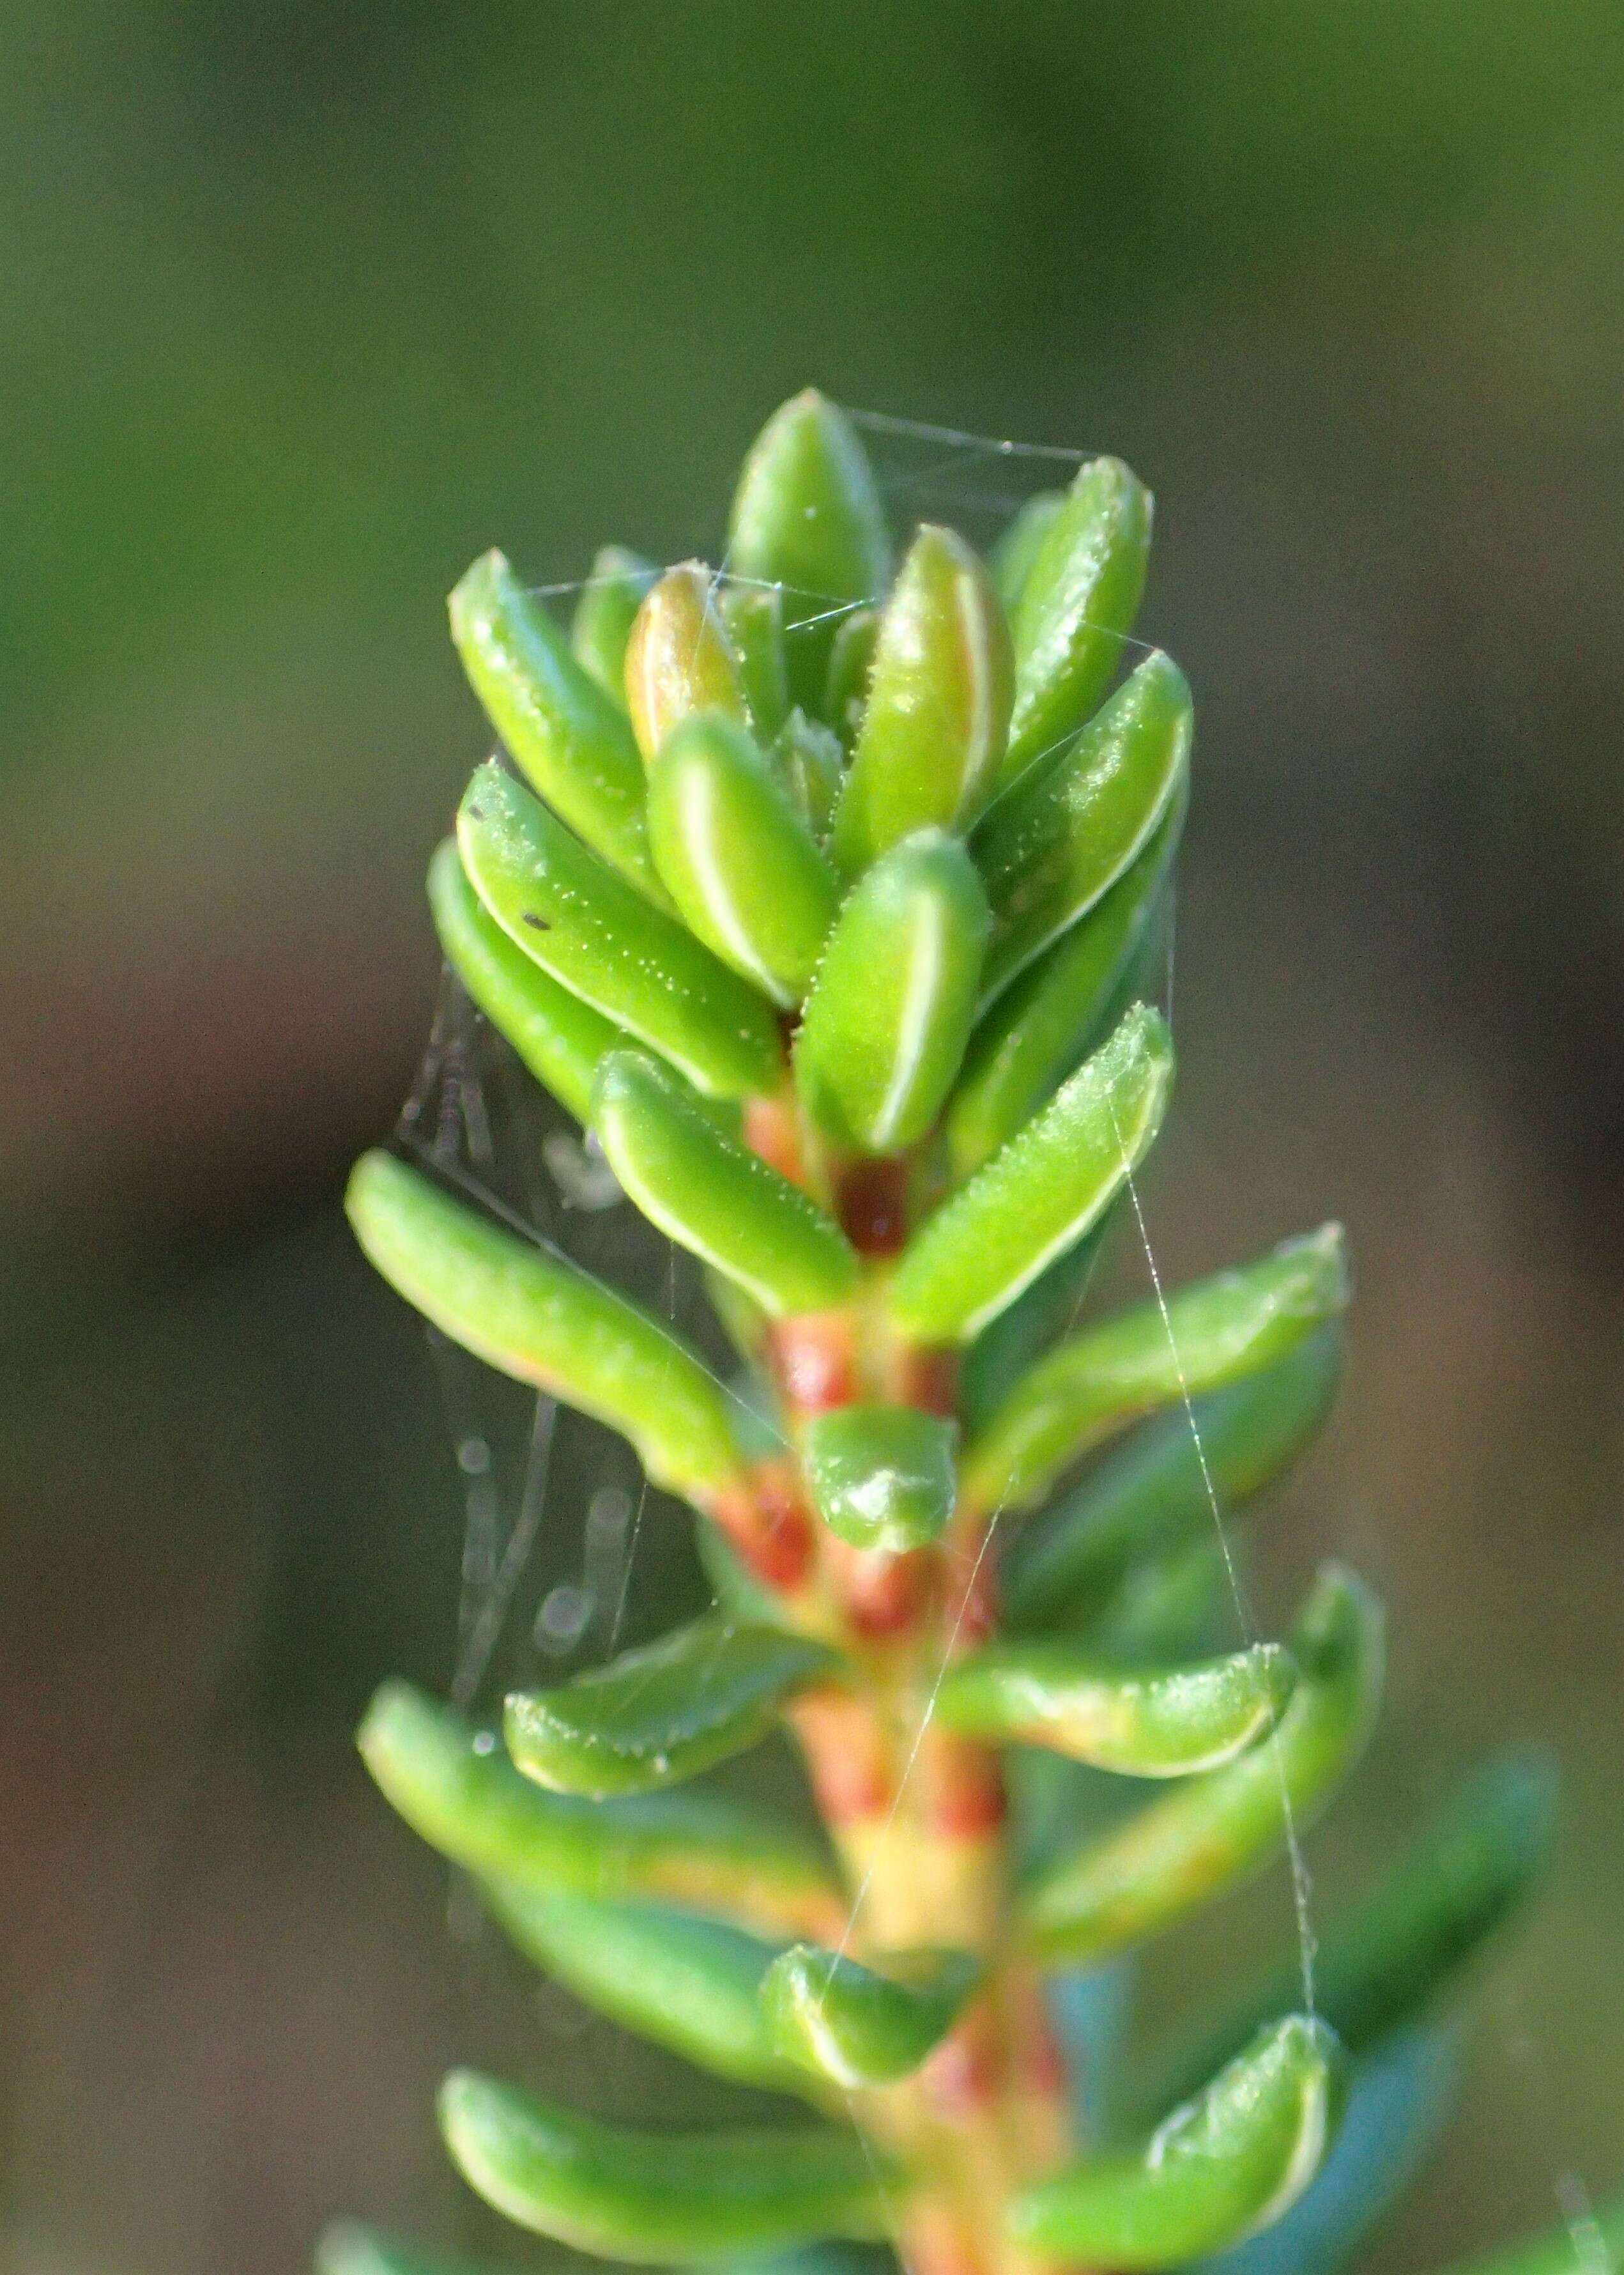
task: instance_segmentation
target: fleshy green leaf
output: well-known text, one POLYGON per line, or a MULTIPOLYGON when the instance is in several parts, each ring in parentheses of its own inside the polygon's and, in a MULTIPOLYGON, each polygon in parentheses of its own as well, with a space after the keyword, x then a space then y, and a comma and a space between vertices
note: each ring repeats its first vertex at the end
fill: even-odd
POLYGON ((872 608, 853 608, 840 616, 831 645, 827 684, 818 715, 828 723, 844 746, 854 744, 867 700, 868 683, 879 632, 880 611, 872 608))
POLYGON ((905 1251, 890 1291, 893 1312, 903 1329, 922 1343, 958 1343, 974 1336, 1097 1220, 1153 1143, 1172 1085, 1173 1048, 1164 1021, 1143 1004, 1132 1009, 1107 1043, 1068 1082, 1037 1117, 929 1218, 905 1251))
MULTIPOLYGON (((1317 2005, 1352 2053, 1359 2053, 1424 2014, 1530 1891, 1548 1858, 1554 1826, 1555 1777, 1545 1760, 1517 1753, 1488 1765, 1461 1790, 1437 1822, 1353 1911, 1320 1930, 1315 1964, 1317 2005)), ((1285 1965, 1256 1984, 1217 2020, 1202 2028, 1197 2043, 1160 2060, 1137 2097, 1144 2107, 1164 2107, 1250 2037, 1263 2019, 1290 2006, 1298 1977, 1285 1965)))
POLYGON ((659 573, 653 564, 625 548, 610 544, 600 549, 578 600, 570 627, 570 646, 576 659, 620 708, 625 708, 624 655, 631 628, 642 600, 659 573))
POLYGON ((801 1944, 784 1952, 763 1979, 763 2008, 773 2042, 786 2060, 848 2091, 889 2083, 912 2074, 951 2028, 979 1980, 980 1962, 966 1953, 921 1951, 894 1954, 881 1962, 883 1972, 825 1948, 801 1944))
POLYGON ((1025 502, 994 543, 988 560, 994 583, 1007 612, 1013 621, 1031 570, 1053 526, 1067 503, 1067 493, 1056 490, 1039 492, 1025 502))
POLYGON ((510 1758, 521 1772, 553 1791, 599 1797, 646 1792, 685 1780, 758 1743, 775 1724, 779 1708, 797 1691, 840 1669, 839 1655, 821 1644, 774 1626, 743 1625, 712 1614, 546 1691, 511 1694, 505 1704, 504 1734, 510 1758))
POLYGON ((776 1086, 782 1054, 772 1009, 764 997, 717 959, 681 925, 651 907, 576 840, 545 807, 493 763, 476 770, 458 811, 458 843, 465 872, 486 908, 512 941, 563 986, 669 1060, 706 1094, 731 1098, 776 1086))
POLYGON ((472 564, 449 598, 452 635, 472 685, 512 760, 550 806, 591 850, 663 907, 665 896, 653 869, 645 833, 643 767, 625 711, 576 660, 562 631, 545 608, 520 588, 504 556, 495 549, 472 564))
POLYGON ((1460 2062, 1452 2038, 1443 2032, 1418 2031, 1404 2034, 1354 2069, 1337 2136, 1320 2171, 1299 2200, 1273 2226, 1220 2255, 1196 2263, 1196 2275, 1333 2275, 1360 2256, 1372 2233, 1426 2164, 1451 2114, 1460 2062))
POLYGON ((1275 2220, 1297 2199, 1318 2170, 1333 2134, 1340 2096, 1341 2049, 1324 2023, 1295 2014, 1268 2029, 1194 2100, 1175 2112, 1137 2152, 1092 2158, 1026 2191, 1011 2206, 1010 2225, 1019 2241, 1043 2251, 1123 2270, 1159 2270, 1227 2247, 1275 2220))
POLYGON ((665 1902, 731 1920, 768 1933, 837 1934, 846 1913, 833 1875, 820 1850, 798 1836, 718 1800, 683 1794, 604 1803, 552 1794, 520 1775, 491 1733, 477 1732, 461 1715, 402 1682, 381 1687, 361 1725, 357 1743, 376 1782, 400 1815, 432 1848, 482 1878, 540 1893, 665 1902))
POLYGON ((843 779, 843 752, 834 731, 794 707, 774 742, 770 756, 774 770, 794 809, 820 848, 827 840, 843 779))
POLYGON ((351 1175, 345 1203, 351 1223, 368 1258, 391 1285, 449 1337, 506 1374, 530 1383, 616 1429, 632 1443, 653 1482, 703 1504, 737 1482, 742 1468, 723 1392, 695 1354, 633 1304, 563 1258, 529 1243, 449 1196, 424 1174, 380 1150, 363 1155, 351 1175))
POLYGON ((984 980, 984 997, 990 1002, 1053 941, 1094 906, 1135 861, 1178 796, 1188 768, 1192 729, 1190 690, 1176 666, 1159 652, 1145 661, 1069 746, 1039 763, 993 801, 971 835, 971 849, 986 883, 994 926, 984 980))
POLYGON ((1275 1725, 1290 1696, 1296 1670, 1281 1646, 1262 1643, 1220 1659, 1181 1665, 1125 1669, 1072 1644, 1040 1642, 991 1644, 957 1663, 942 1680, 934 1711, 945 1726, 971 1735, 1047 1747, 1104 1770, 1141 1778, 1180 1777, 1217 1767, 1248 1750, 1275 1725))
POLYGON ((691 928, 723 960, 785 1009, 798 1003, 808 988, 840 897, 835 873, 764 757, 744 729, 713 713, 689 720, 670 734, 651 767, 648 791, 648 835, 660 875, 691 928))
POLYGON ((872 471, 857 433, 840 409, 812 389, 782 404, 762 430, 745 459, 731 510, 728 562, 736 577, 783 586, 791 697, 811 713, 820 709, 840 604, 872 601, 883 592, 890 573, 890 542, 872 471))
POLYGON ((903 1552, 939 1538, 951 1515, 956 1494, 954 1424, 910 1407, 858 1403, 815 1416, 806 1427, 802 1462, 814 1506, 822 1521, 842 1538, 857 1548, 903 1552))
POLYGON ((926 525, 913 541, 881 616, 865 705, 834 830, 833 852, 844 874, 856 876, 899 842, 925 828, 949 828, 982 803, 1001 759, 1012 693, 1012 662, 1007 626, 986 570, 970 548, 952 532, 926 525))
POLYGON ((1120 1203, 1110 1205, 1083 1236, 1058 1255, 973 1339, 961 1358, 959 1405, 967 1434, 972 1435, 985 1425, 1024 1372, 1059 1335, 1076 1326, 1107 1245, 1122 1216, 1120 1203))
POLYGON ((808 998, 795 1051, 797 1077, 815 1114, 866 1152, 902 1153, 926 1134, 956 1074, 973 1014, 986 931, 986 903, 973 866, 962 846, 939 831, 925 831, 896 846, 862 877, 840 912, 808 998))
POLYGON ((1177 849, 1187 801, 1181 786, 1144 850, 1090 913, 1054 941, 1005 992, 978 1023, 947 1115, 947 1132, 956 1175, 967 1176, 1013 1135, 1071 1071, 1113 1004, 1146 939, 1177 849))
POLYGON ((1345 1310, 1349 1293, 1342 1229, 1331 1224, 1288 1242, 1248 1266, 1220 1273, 1159 1301, 1137 1307, 1068 1338, 1029 1371, 973 1440, 964 1460, 965 1493, 978 1507, 1026 1508, 1044 1495, 1064 1468, 1141 1413, 1251 1375, 1289 1355, 1314 1329, 1345 1310))
POLYGON ((1021 1907, 1025 1939, 1046 1959, 1083 1964, 1144 1940, 1251 1878, 1284 1846, 1289 1823, 1301 1831, 1318 1813, 1363 1750, 1379 1704, 1383 1668, 1382 1616, 1375 1599, 1356 1576, 1333 1565, 1323 1570, 1288 1640, 1300 1672, 1298 1685, 1272 1738, 1225 1767, 1181 1783, 1116 1827, 1045 1870, 1026 1891, 1021 1907))
POLYGON ((1273 1483, 1297 1457, 1319 1429, 1333 1402, 1341 1368, 1341 1336, 1330 1324, 1313 1334, 1288 1358, 1227 1388, 1194 1401, 1195 1428, 1182 1407, 1148 1425, 1086 1480, 1042 1527, 1019 1539, 1002 1577, 1005 1616, 1011 1629, 1026 1631, 1085 1624, 1100 1614, 1135 1564, 1213 1535, 1212 1500, 1226 1515, 1273 1483))
POLYGON ((706 2133, 648 2131, 606 2124, 472 2072, 458 2071, 447 2078, 439 2099, 442 2129, 452 2158, 472 2187, 491 2204, 523 2226, 597 2256, 638 2263, 714 2260, 827 2235, 867 2238, 884 2233, 887 2188, 896 2185, 854 2133, 827 2128, 706 2133))
POLYGON ((1119 663, 1143 592, 1152 529, 1152 498, 1125 465, 1104 457, 1080 468, 1060 510, 1051 519, 1023 579, 1014 616, 1017 684, 1005 774, 1012 778, 1080 726, 1093 710, 1119 663))
POLYGON ((812 1199, 738 1140, 721 1130, 677 1079, 638 1052, 621 1051, 605 1056, 592 1107, 593 1126, 614 1173, 639 1209, 674 1240, 733 1279, 771 1316, 830 1308, 850 1295, 857 1279, 857 1258, 840 1228, 812 1199))
POLYGON ((702 563, 690 561, 665 571, 643 598, 629 637, 625 654, 625 698, 632 728, 645 762, 652 762, 676 726, 702 711, 720 714, 744 726, 751 723, 740 663, 718 607, 716 578, 702 563))
POLYGON ((498 1881, 487 1884, 485 1893, 493 1913, 519 1950, 572 1993, 622 2026, 721 2075, 749 2084, 782 2089, 796 2075, 773 2044, 759 2007, 762 1980, 784 1946, 719 1922, 657 1905, 604 1901, 574 1894, 539 1891, 498 1881))
POLYGON ((782 593, 776 587, 724 582, 717 602, 737 661, 748 709, 758 733, 769 740, 780 733, 789 710, 782 593))
POLYGON ((625 1040, 624 1032, 560 985, 510 941, 484 908, 465 876, 455 841, 446 840, 430 862, 427 896, 443 955, 473 1001, 508 1041, 530 1071, 578 1122, 586 1122, 598 1064, 607 1051, 625 1040))

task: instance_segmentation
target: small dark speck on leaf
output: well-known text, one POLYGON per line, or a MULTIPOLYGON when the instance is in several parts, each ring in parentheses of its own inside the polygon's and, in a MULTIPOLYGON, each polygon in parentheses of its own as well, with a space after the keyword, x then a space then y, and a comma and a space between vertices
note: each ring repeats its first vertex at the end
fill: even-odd
POLYGON ((549 920, 534 912, 525 911, 523 915, 523 921, 528 926, 540 930, 548 930, 551 928, 549 920))
POLYGON ((484 817, 483 810, 477 803, 470 802, 467 810, 472 818, 477 820, 482 820, 484 817))

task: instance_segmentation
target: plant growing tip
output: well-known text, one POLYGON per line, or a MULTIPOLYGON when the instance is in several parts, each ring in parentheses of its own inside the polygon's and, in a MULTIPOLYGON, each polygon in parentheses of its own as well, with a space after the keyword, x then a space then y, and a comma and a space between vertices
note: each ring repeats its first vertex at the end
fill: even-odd
MULTIPOLYGON (((475 773, 428 887, 447 964, 525 1066, 588 1131, 628 1206, 691 1258, 740 1371, 725 1388, 699 1349, 569 1260, 381 1152, 357 1165, 348 1207, 365 1252, 423 1316, 475 1355, 623 1435, 652 1482, 692 1504, 712 1611, 572 1678, 510 1695, 501 1736, 398 1683, 376 1696, 358 1742, 381 1793, 477 1889, 517 1949, 591 2008, 721 2078, 807 2104, 812 2128, 658 2134, 607 2123, 465 2071, 442 2095, 445 2142, 472 2186, 525 2227, 614 2260, 811 2275, 1029 2275, 1061 2265, 1228 2275, 1333 2275, 1431 2142, 1453 2074, 1438 2007, 1537 1872, 1550 1825, 1544 1773, 1500 1763, 1319 1942, 1318 2021, 1293 2014, 1298 1970, 1271 1969, 1150 2059, 1122 2047, 1124 1954, 1250 1881, 1312 1820, 1362 1754, 1382 1686, 1380 1607, 1351 1573, 1325 1568, 1287 1640, 1224 1651, 1233 1513, 1277 1481, 1312 1441, 1337 1387, 1348 1279, 1334 1225, 1131 1309, 1084 1315, 1113 1224, 1129 1227, 1173 1085, 1172 1038, 1152 1009, 1190 780, 1190 690, 1159 652, 1122 673, 1152 532, 1150 496, 1120 461, 1097 458, 1021 510, 984 563, 950 529, 910 530, 901 571, 855 422, 810 389, 775 412, 750 451, 734 497, 723 573, 603 550, 564 633, 493 552, 452 594, 453 635, 503 749, 475 773), (763 1741, 798 1748, 822 1840, 703 1789, 763 1741), (1356 2057, 1350 2127, 1332 2151, 1341 2059, 1332 2025, 1356 2057), (1156 2129, 1125 2141, 1097 2128, 1128 2106, 1156 2129)), ((336 2229, 321 2245, 322 2275, 457 2275, 368 2229, 336 2229)), ((1543 2239, 1469 2275, 1560 2275, 1543 2239)))
POLYGON ((819 711, 835 630, 844 608, 880 595, 890 577, 890 542, 874 480, 861 442, 842 411, 811 388, 782 406, 763 429, 745 459, 731 509, 728 559, 733 575, 783 588, 790 693, 806 710, 819 711))

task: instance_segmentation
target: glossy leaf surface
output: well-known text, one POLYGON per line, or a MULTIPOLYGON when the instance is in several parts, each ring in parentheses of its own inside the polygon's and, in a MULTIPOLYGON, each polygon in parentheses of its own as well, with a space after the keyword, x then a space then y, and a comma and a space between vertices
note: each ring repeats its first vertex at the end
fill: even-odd
POLYGON ((997 797, 971 832, 971 848, 986 883, 994 924, 983 987, 988 1002, 1103 896, 1134 862, 1179 794, 1188 768, 1192 728, 1190 697, 1182 672, 1159 653, 1143 662, 1073 744, 1036 765, 997 797))
POLYGON ((1050 1747, 1098 1768, 1140 1778, 1180 1777, 1216 1767, 1252 1747, 1277 1721, 1291 1694, 1295 1671, 1289 1656, 1280 1645, 1262 1644, 1218 1659, 1128 1670, 1069 1644, 992 1644, 949 1669, 938 1693, 936 1712, 946 1726, 974 1736, 1050 1747))
POLYGON ((669 736, 650 769, 647 825, 654 859, 663 882, 689 926, 726 963, 785 1009, 799 1002, 809 985, 838 903, 835 874, 767 761, 744 729, 714 713, 688 721, 669 736))
POLYGON ((523 592, 502 554, 493 550, 473 564, 449 597, 451 631, 471 684, 513 761, 557 815, 605 862, 664 904, 646 844, 643 767, 624 710, 578 661, 563 632, 542 605, 523 592))
POLYGON ((1339 1567, 1325 1568, 1288 1639, 1300 1678, 1281 1720, 1267 1741, 1225 1767, 1183 1782, 1044 1871, 1024 1893, 1024 1935, 1043 1956, 1081 1964, 1142 1941, 1247 1881, 1282 1848, 1289 1820, 1300 1832, 1323 1806, 1363 1750, 1379 1702, 1384 1667, 1380 1607, 1361 1581, 1339 1567))
POLYGON ((550 1793, 519 1773, 490 1733, 476 1731, 461 1715, 404 1683, 391 1682, 378 1691, 359 1732, 358 1745, 377 1784, 402 1817, 431 1847, 481 1878, 539 1892, 665 1902, 719 1916, 767 1932, 838 1933, 845 1912, 827 1863, 813 1844, 721 1801, 679 1794, 602 1803, 550 1793))
POLYGON ((977 1024, 948 1110, 947 1130, 956 1173, 962 1177, 980 1165, 1016 1131, 1075 1066, 1118 995, 1151 929, 1182 833, 1186 798, 1180 790, 1141 853, 1090 913, 1061 935, 1009 986, 977 1024))
POLYGON ((1360 2259, 1374 2232, 1423 2170, 1452 2113, 1461 2063, 1452 2037, 1441 2032, 1412 2032, 1394 2040, 1352 2070, 1343 2112, 1330 2152, 1309 2187, 1280 2219, 1224 2252, 1195 2263, 1198 2275, 1333 2275, 1360 2259))
POLYGON ((1084 2161, 1016 2199, 1011 2223, 1021 2241, 1091 2264, 1129 2270, 1159 2270, 1226 2247, 1280 2216, 1312 2181, 1332 2137, 1339 2097, 1341 2052, 1326 2027, 1301 2014, 1273 2025, 1192 2101, 1173 2114, 1138 2152, 1084 2161))
POLYGON ((784 1946, 722 1923, 664 1906, 605 1901, 495 1881, 485 1884, 486 1901, 520 1951, 572 1993, 627 2029, 684 2056, 706 2069, 744 2083, 782 2089, 795 2075, 772 2044, 760 2008, 761 1981, 784 1946))
POLYGON ((586 1123, 598 1064, 608 1051, 625 1040, 624 1032, 559 984, 513 943, 484 908, 465 876, 455 841, 446 840, 435 851, 428 875, 428 898, 442 953, 471 998, 514 1049, 525 1067, 578 1122, 586 1123))
POLYGON ((797 706, 792 709, 774 743, 770 755, 774 769, 794 810, 820 848, 827 843, 843 779, 843 753, 834 730, 810 717, 797 706))
POLYGON ((510 1695, 505 1705, 504 1733, 510 1756, 519 1771, 555 1792, 599 1796, 648 1792, 685 1780, 758 1742, 774 1724, 779 1706, 805 1686, 838 1670, 838 1656, 822 1645, 775 1627, 744 1625, 712 1614, 548 1690, 510 1695))
POLYGON ((1114 1317, 1066 1339, 1023 1376, 968 1448, 965 1465, 966 1494, 978 1506, 1027 1507, 1046 1493, 1061 1470, 1106 1437, 1144 1412, 1252 1375, 1290 1354, 1315 1328, 1345 1310, 1349 1292, 1343 1236, 1338 1225, 1282 1243, 1249 1266, 1226 1271, 1114 1317))
POLYGON ((939 832, 929 830, 897 845, 860 880, 841 910, 805 1006, 794 1055, 797 1082, 816 1115, 863 1150, 881 1154, 905 1151, 929 1130, 958 1069, 973 1016, 986 931, 986 903, 975 871, 962 846, 939 832))
POLYGON ((872 470, 855 429, 841 410, 813 389, 784 404, 765 427, 745 458, 731 510, 728 561, 734 575, 783 586, 791 694, 809 713, 818 711, 842 605, 872 600, 882 593, 890 575, 891 545, 872 470))
POLYGON ((883 2233, 885 2172, 853 2132, 824 2128, 723 2132, 656 2132, 608 2125, 476 2073, 460 2070, 447 2078, 439 2099, 442 2131, 455 2163, 479 2195, 519 2225, 596 2256, 635 2262, 706 2262, 825 2235, 866 2237, 883 2233))
POLYGON ((592 1123, 616 1177, 643 1213, 674 1240, 736 1281, 769 1316, 827 1308, 848 1297, 857 1280, 857 1258, 837 1225, 805 1194, 715 1122, 679 1080, 640 1053, 619 1050, 603 1061, 592 1107, 592 1123))
POLYGON ((892 1956, 882 1971, 827 1949, 802 1944, 785 1951, 763 1978, 763 2009, 773 2041, 785 2059, 847 2092, 889 2083, 912 2074, 951 2028, 979 1979, 980 1963, 967 1953, 917 1952, 892 1956))
POLYGON ((759 993, 726 966, 676 920, 650 907, 568 832, 542 805, 492 763, 476 770, 458 812, 458 843, 465 868, 482 903, 512 941, 563 986, 676 1064, 704 1092, 729 1099, 775 1085, 782 1059, 772 1008, 759 993))
POLYGON ((1151 495, 1121 461, 1104 457, 1082 467, 1046 528, 1022 580, 1014 616, 1016 688, 1006 772, 1014 777, 1081 725, 1093 710, 1120 663, 1142 594, 1151 540, 1151 495))
POLYGON ((531 1244, 453 1198, 419 1171, 381 1151, 363 1156, 351 1175, 345 1205, 351 1226, 370 1260, 389 1283, 448 1336, 503 1372, 533 1385, 617 1429, 635 1447, 651 1480, 688 1498, 705 1500, 737 1481, 741 1466, 724 1392, 695 1354, 635 1304, 556 1254, 531 1244))
POLYGON ((906 1249, 891 1290, 892 1309, 902 1328, 924 1343, 950 1343, 970 1340, 1095 1221, 1153 1143, 1170 1093, 1173 1067, 1171 1040, 1159 1015, 1139 1005, 1039 1115, 927 1220, 906 1249))
POLYGON ((904 1405, 856 1404, 818 1415, 807 1425, 803 1455, 806 1478, 818 1515, 832 1531, 855 1547, 900 1553, 938 1538, 952 1514, 956 1493, 955 1455, 956 1428, 951 1422, 904 1405))
POLYGON ((704 563, 691 561, 664 571, 645 595, 631 630, 624 658, 625 700, 638 746, 646 763, 652 763, 676 727, 699 713, 717 713, 744 726, 751 723, 741 667, 718 606, 717 580, 704 563))
POLYGON ((570 646, 577 660, 618 707, 624 708, 624 655, 631 628, 643 598, 659 573, 653 564, 623 546, 608 545, 600 549, 578 600, 570 624, 570 646))
POLYGON ((1011 652, 1002 610, 979 559, 954 533, 927 525, 918 531, 881 616, 865 708, 835 826, 832 851, 843 873, 855 877, 897 843, 925 828, 948 828, 982 803, 1001 759, 1013 690, 1011 652))
POLYGON ((1227 1389, 1194 1400, 1194 1427, 1182 1405, 1144 1427, 1079 1486, 1045 1523, 1019 1541, 1003 1576, 1007 1622, 1019 1631, 1084 1624, 1101 1612, 1134 1564, 1214 1537, 1212 1499, 1225 1516, 1270 1485, 1301 1455, 1321 1426, 1333 1402, 1341 1371, 1341 1336, 1333 1325, 1312 1333, 1293 1355, 1227 1389))
POLYGON ((1008 525, 990 551, 989 563, 994 586, 1012 622, 1031 572, 1049 533, 1068 503, 1066 492, 1046 489, 1028 499, 1008 525))
POLYGON ((726 581, 717 598, 721 617, 737 661, 748 712, 759 736, 769 740, 779 733, 790 710, 782 592, 776 587, 726 581))

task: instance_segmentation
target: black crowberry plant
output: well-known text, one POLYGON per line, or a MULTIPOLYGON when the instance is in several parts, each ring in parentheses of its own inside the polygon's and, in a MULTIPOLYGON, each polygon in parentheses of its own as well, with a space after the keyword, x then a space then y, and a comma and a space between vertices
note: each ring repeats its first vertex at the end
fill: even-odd
MULTIPOLYGON (((444 2142, 471 2187, 520 2226, 606 2258, 679 2265, 892 2249, 913 2275, 1021 2275, 1222 2264, 1231 2275, 1324 2275, 1355 2252, 1434 2129, 1444 2082, 1439 2000, 1532 1877, 1546 1842, 1550 1793, 1538 1765, 1496 1762, 1300 1969, 1197 2009, 1178 2043, 1116 2057, 1101 2019, 1125 1954, 1248 1882, 1289 1847, 1357 1762, 1382 1689, 1381 1609, 1352 1571, 1322 1568, 1284 1639, 1215 1653, 1210 1631, 1224 1579, 1214 1520, 1260 1494, 1311 1438, 1333 1394, 1348 1285, 1340 1230, 1329 1225, 1144 1307, 1076 1324, 1091 1259, 1167 1111, 1174 1060, 1165 1022, 1139 998, 1184 816, 1192 734, 1189 688, 1161 653, 1120 671, 1146 569, 1152 502, 1124 465, 1100 458, 1019 514, 986 563, 948 528, 920 526, 898 566, 859 439, 839 410, 811 392, 779 411, 746 458, 721 574, 604 553, 566 636, 492 552, 452 593, 452 632, 502 750, 475 773, 428 886, 446 959, 475 1004, 598 1146, 638 1209, 701 1263, 743 1372, 732 1389, 638 1304, 382 1152, 358 1165, 349 1212, 373 1262, 445 1335, 625 1435, 653 1484, 696 1511, 718 1602, 707 1617, 551 1689, 509 1697, 500 1738, 399 1683, 382 1689, 359 1735, 373 1776, 411 1826, 473 1878, 492 1916, 540 1967, 623 2026, 806 2110, 726 2134, 633 2131, 489 2075, 455 2073, 440 2097, 444 2142), (691 1782, 781 1726, 797 1743, 827 1836, 816 1844, 691 1782)), ((328 2275, 426 2275, 433 2256, 349 2226, 323 2241, 328 2275)), ((1519 2275, 1557 2275, 1575 2249, 1566 2233, 1511 2256, 1519 2275)))

